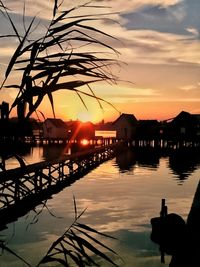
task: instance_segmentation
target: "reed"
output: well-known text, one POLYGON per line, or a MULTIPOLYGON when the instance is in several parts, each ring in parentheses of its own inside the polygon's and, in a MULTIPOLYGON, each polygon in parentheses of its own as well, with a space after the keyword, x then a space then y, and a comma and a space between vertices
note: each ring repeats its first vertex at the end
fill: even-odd
POLYGON ((86 209, 79 214, 78 214, 77 210, 75 196, 74 198, 74 209, 75 217, 72 223, 62 235, 55 241, 53 243, 46 254, 36 267, 44 266, 48 266, 46 264, 52 263, 56 264, 60 266, 100 266, 97 262, 98 258, 100 258, 108 262, 113 266, 118 266, 108 255, 107 257, 107 252, 118 256, 116 252, 104 244, 103 242, 99 241, 99 236, 106 238, 112 239, 116 239, 109 235, 100 232, 89 226, 85 224, 80 223, 79 220, 84 213, 86 209))
MULTIPOLYGON (((116 239, 116 238, 106 234, 100 232, 86 224, 80 223, 81 216, 85 213, 86 209, 85 209, 80 213, 78 213, 75 196, 73 197, 74 203, 74 214, 75 214, 73 222, 71 224, 58 239, 54 241, 44 256, 36 266, 36 267, 55 266, 66 266, 64 267, 78 266, 82 267, 89 266, 100 266, 99 261, 107 262, 112 266, 119 266, 113 261, 113 256, 118 259, 120 258, 119 255, 102 241, 100 239, 116 239)), ((33 267, 29 262, 7 246, 4 241, 0 238, 0 248, 2 252, 6 251, 14 256, 26 266, 33 267)), ((34 219, 30 224, 37 223, 38 219, 39 213, 37 213, 34 219)), ((47 208, 46 201, 43 206, 47 208)), ((51 213, 52 216, 57 217, 53 214, 51 213)), ((43 209, 42 207, 41 211, 42 213, 43 209)))
POLYGON ((118 78, 112 73, 111 68, 114 64, 119 64, 118 58, 119 52, 114 48, 105 42, 101 41, 103 37, 116 40, 116 38, 93 26, 92 23, 103 19, 112 20, 108 17, 114 13, 88 14, 83 11, 89 8, 98 9, 106 7, 99 5, 92 5, 92 1, 86 2, 73 8, 66 10, 62 9, 64 1, 55 0, 52 9, 52 18, 49 22, 49 24, 41 36, 34 38, 32 34, 37 28, 36 21, 36 17, 33 17, 30 23, 26 26, 25 11, 23 13, 24 35, 22 36, 15 25, 10 14, 10 10, 5 6, 2 0, 0 0, 0 10, 8 20, 11 27, 14 33, 13 35, 0 36, 0 38, 16 37, 18 41, 18 45, 9 62, 6 70, 4 80, 1 85, 1 88, 14 88, 18 90, 18 94, 12 104, 10 111, 15 107, 17 110, 18 119, 27 119, 36 111, 44 99, 45 95, 49 99, 54 117, 55 113, 53 93, 59 90, 69 90, 75 92, 87 110, 87 106, 85 103, 84 96, 91 97, 97 100, 98 104, 102 108, 101 101, 105 102, 115 108, 112 104, 96 95, 90 85, 97 82, 104 81, 112 84, 117 82, 118 78), (5 85, 8 78, 13 74, 13 70, 17 70, 21 72, 20 81, 18 84, 11 84, 5 85), (100 47, 105 49, 104 53, 98 52, 100 47), (81 51, 82 47, 87 47, 87 51, 81 51), (89 92, 83 91, 83 87, 87 87, 89 92), (80 9, 82 15, 73 14, 79 12, 80 9), (91 46, 95 45, 96 49, 91 46))

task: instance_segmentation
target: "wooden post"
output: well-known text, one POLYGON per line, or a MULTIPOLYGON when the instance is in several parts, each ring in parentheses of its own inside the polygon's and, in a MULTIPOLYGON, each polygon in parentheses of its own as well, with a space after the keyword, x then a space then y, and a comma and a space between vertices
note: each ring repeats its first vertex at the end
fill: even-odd
MULTIPOLYGON (((167 206, 165 204, 165 199, 162 199, 161 202, 161 209, 160 214, 161 220, 163 220, 167 215, 167 206)), ((161 237, 160 251, 161 253, 161 263, 165 263, 165 253, 163 247, 162 240, 162 236, 161 237)), ((161 231, 161 236, 162 234, 162 233, 161 231)), ((162 221, 160 222, 162 223, 162 221)))

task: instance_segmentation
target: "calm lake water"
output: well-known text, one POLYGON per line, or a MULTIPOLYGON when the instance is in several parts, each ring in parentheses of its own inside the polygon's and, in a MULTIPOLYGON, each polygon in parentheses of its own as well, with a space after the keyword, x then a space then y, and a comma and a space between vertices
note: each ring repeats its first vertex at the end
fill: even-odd
MULTIPOLYGON (((169 211, 177 213, 186 220, 188 215, 199 180, 200 176, 200 155, 190 152, 183 153, 174 152, 169 154, 151 150, 136 151, 134 148, 123 152, 115 158, 104 163, 76 182, 48 200, 45 208, 42 204, 17 221, 9 224, 7 229, 0 232, 1 238, 6 241, 7 246, 29 262, 32 266, 36 266, 51 245, 65 230, 72 222, 74 218, 73 194, 75 196, 79 213, 87 208, 80 221, 89 225, 102 232, 104 232, 117 238, 118 240, 100 239, 117 252, 120 258, 116 256, 114 259, 120 266, 135 267, 150 267, 169 266, 170 256, 165 257, 166 263, 160 264, 160 255, 158 246, 150 240, 151 227, 150 220, 153 217, 159 216, 161 201, 162 197, 166 199, 169 211), (36 217, 36 212, 39 213, 36 217)), ((27 163, 30 163, 59 156, 65 149, 59 146, 55 147, 47 147, 39 147, 20 149, 20 151, 27 163)), ((20 260, 5 251, 0 256, 0 267, 18 267, 25 266, 20 260)), ((16 160, 9 159, 7 168, 13 168, 19 165, 16 160)), ((102 266, 111 266, 106 263, 102 262, 102 266)))

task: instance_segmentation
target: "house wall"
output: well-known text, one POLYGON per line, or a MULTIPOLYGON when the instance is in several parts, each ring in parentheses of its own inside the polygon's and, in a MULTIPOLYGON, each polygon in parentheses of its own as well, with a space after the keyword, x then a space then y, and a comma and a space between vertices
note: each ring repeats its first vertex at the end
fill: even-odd
POLYGON ((117 133, 116 134, 117 139, 132 139, 135 133, 135 131, 136 127, 135 127, 128 122, 127 120, 123 119, 122 119, 118 121, 114 124, 114 127, 117 133))
POLYGON ((63 139, 67 137, 67 133, 65 128, 58 128, 54 126, 51 122, 48 121, 47 120, 43 126, 43 132, 44 138, 57 139, 63 139))

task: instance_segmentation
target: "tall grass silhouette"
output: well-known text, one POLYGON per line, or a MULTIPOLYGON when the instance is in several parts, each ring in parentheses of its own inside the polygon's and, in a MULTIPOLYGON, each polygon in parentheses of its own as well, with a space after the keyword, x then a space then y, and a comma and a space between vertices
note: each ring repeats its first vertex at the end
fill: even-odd
POLYGON ((106 7, 99 5, 93 5, 90 1, 67 10, 62 10, 63 4, 68 1, 59 1, 55 0, 52 9, 52 18, 42 34, 38 37, 32 34, 37 31, 36 17, 33 17, 30 22, 26 22, 25 12, 23 12, 24 32, 23 36, 19 31, 12 20, 11 12, 4 4, 2 0, 0 0, 0 5, 1 11, 8 20, 11 28, 14 33, 11 35, 0 36, 0 38, 9 38, 13 37, 18 40, 18 45, 11 58, 5 71, 5 75, 4 80, 1 85, 1 88, 14 88, 19 91, 11 107, 10 112, 13 108, 17 108, 17 114, 19 119, 25 119, 30 117, 37 110, 46 95, 49 99, 54 116, 55 114, 53 92, 60 90, 69 90, 76 93, 87 110, 83 96, 95 98, 98 102, 101 109, 102 107, 102 101, 107 103, 115 108, 111 103, 97 96, 91 88, 91 84, 102 81, 106 81, 109 83, 115 83, 118 79, 111 71, 112 66, 119 63, 118 57, 119 52, 105 41, 103 38, 118 40, 116 38, 92 25, 92 23, 103 19, 110 20, 109 15, 113 13, 99 13, 90 14, 86 13, 89 8, 93 10, 98 10, 106 7), (21 72, 21 76, 19 84, 12 84, 6 85, 9 76, 13 74, 13 70, 17 70, 21 72), (83 87, 88 87, 88 92, 82 89, 83 87), (100 52, 100 48, 104 50, 100 52))

